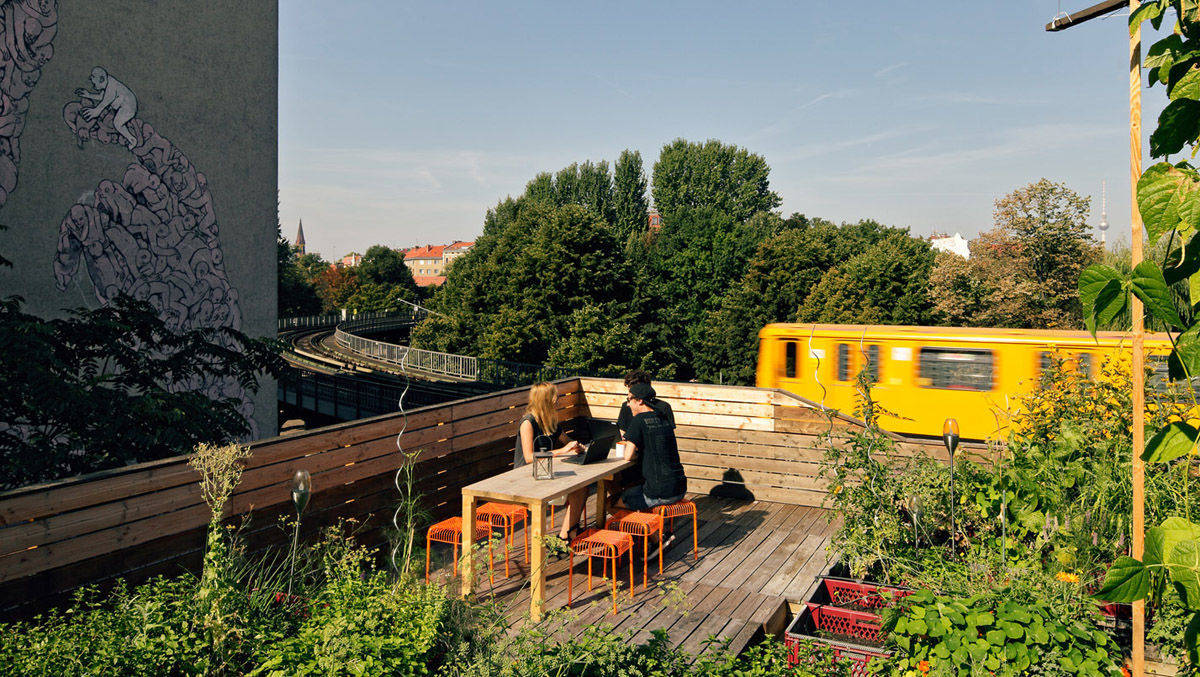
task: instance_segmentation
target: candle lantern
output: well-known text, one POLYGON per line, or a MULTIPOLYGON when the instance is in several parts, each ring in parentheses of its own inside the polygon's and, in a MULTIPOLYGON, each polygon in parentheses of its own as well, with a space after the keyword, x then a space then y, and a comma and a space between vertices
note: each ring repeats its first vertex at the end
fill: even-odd
POLYGON ((311 493, 312 485, 310 473, 306 470, 298 470, 293 477, 291 485, 291 496, 298 516, 303 512, 309 500, 311 493))
POLYGON ((312 487, 311 474, 306 470, 297 470, 291 481, 291 495, 297 515, 293 530, 293 540, 290 558, 290 568, 287 594, 290 599, 294 575, 295 555, 298 545, 298 534, 300 526, 300 518, 310 498, 312 487))
POLYGON ((549 480, 554 478, 553 461, 553 454, 549 452, 535 452, 532 468, 533 477, 538 480, 549 480))
POLYGON ((951 557, 955 557, 956 545, 956 510, 954 466, 954 456, 959 443, 959 427, 956 420, 952 418, 947 418, 944 423, 943 430, 943 441, 950 457, 950 506, 951 528, 950 532, 951 550, 951 557))

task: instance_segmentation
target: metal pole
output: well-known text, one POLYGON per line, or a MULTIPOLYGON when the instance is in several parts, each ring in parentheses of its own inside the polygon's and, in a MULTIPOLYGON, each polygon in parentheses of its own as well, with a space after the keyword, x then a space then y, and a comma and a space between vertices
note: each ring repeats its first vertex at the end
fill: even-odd
MULTIPOLYGON (((1144 434, 1145 403, 1144 398, 1144 314, 1142 302, 1135 295, 1131 297, 1133 339, 1131 364, 1132 374, 1133 427, 1132 434, 1132 557, 1141 560, 1144 552, 1144 466, 1141 455, 1145 445, 1144 434)), ((1137 201, 1137 185, 1142 169, 1141 108, 1141 31, 1139 25, 1131 34, 1129 45, 1130 178, 1131 202, 1131 265, 1136 267, 1143 259, 1142 223, 1137 201)), ((1140 599, 1132 604, 1132 677, 1142 677, 1145 673, 1145 601, 1140 599)), ((1136 11, 1141 2, 1131 0, 1129 4, 1130 12, 1136 11)))

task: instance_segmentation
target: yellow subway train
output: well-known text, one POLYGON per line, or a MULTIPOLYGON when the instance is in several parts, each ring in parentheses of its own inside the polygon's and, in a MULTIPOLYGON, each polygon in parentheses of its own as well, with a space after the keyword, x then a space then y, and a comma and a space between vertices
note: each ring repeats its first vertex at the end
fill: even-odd
MULTIPOLYGON (((983 439, 1004 435, 1008 413, 1015 410, 1020 396, 1037 387, 1041 371, 1053 364, 1056 357, 1094 377, 1103 361, 1122 347, 1128 350, 1130 334, 1117 332, 1100 332, 1096 339, 1086 332, 1037 330, 859 325, 783 324, 769 324, 760 331, 756 380, 757 386, 779 388, 851 415, 855 411, 857 377, 864 368, 875 385, 871 394, 883 409, 896 415, 880 417, 881 428, 908 435, 939 436, 946 417, 957 419, 963 438, 983 439)), ((1170 344, 1165 334, 1146 334, 1147 361, 1155 370, 1154 379, 1165 382, 1170 344)))

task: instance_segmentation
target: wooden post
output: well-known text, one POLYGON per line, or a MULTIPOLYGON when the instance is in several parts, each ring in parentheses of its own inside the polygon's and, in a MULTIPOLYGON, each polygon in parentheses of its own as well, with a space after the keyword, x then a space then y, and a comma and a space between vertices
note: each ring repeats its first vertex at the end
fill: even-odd
MULTIPOLYGON (((1144 553, 1144 464, 1141 457, 1145 445, 1144 434, 1145 405, 1144 398, 1144 316, 1143 303, 1135 296, 1131 297, 1131 307, 1133 338, 1131 368, 1132 372, 1133 429, 1132 434, 1132 558, 1141 559, 1144 553)), ((1131 197, 1131 265, 1136 267, 1143 259, 1142 224, 1137 201, 1137 184, 1142 172, 1140 26, 1131 33, 1129 48, 1130 177, 1131 197)), ((1145 601, 1140 599, 1132 604, 1132 677, 1142 677, 1145 673, 1145 601)), ((1140 3, 1136 0, 1129 2, 1130 13, 1136 11, 1140 3)))
POLYGON ((545 579, 545 549, 543 537, 545 527, 546 507, 541 501, 536 501, 529 504, 531 515, 531 549, 530 553, 531 597, 531 605, 530 614, 532 622, 537 623, 542 619, 544 601, 545 579))
POLYGON ((473 593, 474 571, 474 564, 475 560, 473 551, 474 539, 475 511, 477 499, 474 495, 464 493, 462 499, 463 510, 461 528, 462 538, 461 565, 462 584, 461 591, 464 598, 468 597, 473 593))

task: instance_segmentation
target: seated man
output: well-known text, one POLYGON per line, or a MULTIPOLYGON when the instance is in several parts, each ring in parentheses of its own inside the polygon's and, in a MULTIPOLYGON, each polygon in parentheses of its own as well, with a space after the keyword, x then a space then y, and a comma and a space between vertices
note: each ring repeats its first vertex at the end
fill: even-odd
POLYGON ((626 460, 639 460, 644 480, 643 484, 626 489, 617 503, 618 507, 639 511, 647 511, 656 506, 671 504, 683 499, 686 492, 686 477, 679 456, 673 425, 661 411, 652 406, 656 396, 654 389, 647 383, 635 383, 629 387, 629 395, 627 399, 632 415, 625 439, 624 456, 626 460))
MULTIPOLYGON (((610 500, 615 504, 625 487, 644 484, 644 479, 639 467, 636 466, 623 471, 609 484, 610 500)), ((616 423, 619 435, 619 440, 624 441, 633 419, 633 414, 630 409, 629 401, 622 403, 616 423)), ((651 385, 651 377, 646 371, 639 369, 633 369, 626 373, 624 380, 624 384, 627 390, 633 385, 639 383, 651 385)), ((675 425, 673 413, 670 404, 656 397, 646 403, 667 420, 673 429, 675 425)))

